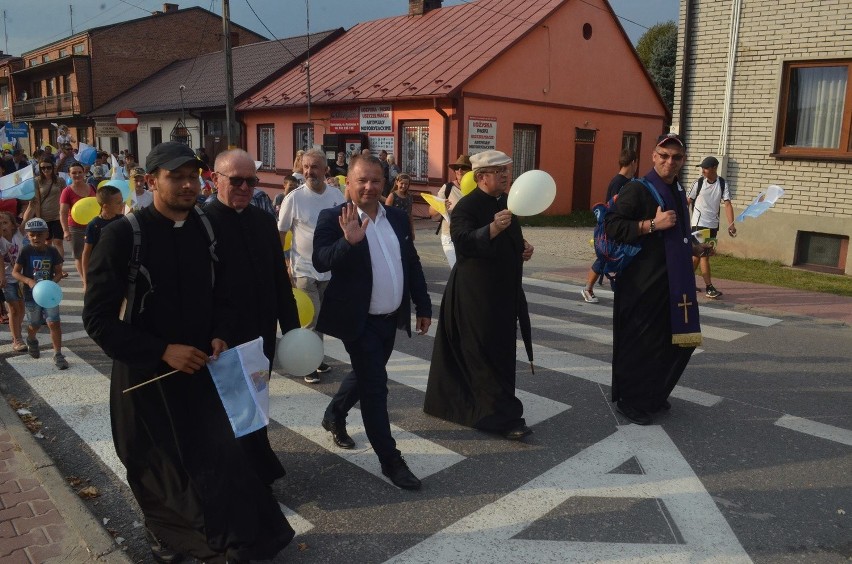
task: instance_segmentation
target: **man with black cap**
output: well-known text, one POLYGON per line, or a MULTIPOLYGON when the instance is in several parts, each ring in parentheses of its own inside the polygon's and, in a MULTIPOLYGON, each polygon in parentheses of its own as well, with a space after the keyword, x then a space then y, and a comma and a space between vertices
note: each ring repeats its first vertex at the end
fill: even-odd
POLYGON ((154 196, 153 204, 105 227, 91 257, 82 319, 89 334, 113 361, 110 400, 113 439, 118 456, 127 469, 127 480, 145 516, 145 533, 156 562, 178 562, 185 554, 208 563, 273 558, 295 535, 270 490, 254 470, 235 436, 205 364, 227 348, 229 328, 236 324, 226 297, 214 294, 215 239, 208 219, 195 205, 200 189, 198 171, 203 165, 188 146, 169 141, 153 148, 146 160, 146 180, 154 196), (163 375, 167 376, 126 393, 126 389, 163 375))
POLYGON ((651 423, 651 414, 670 409, 668 397, 684 371, 695 348, 701 341, 692 256, 710 250, 709 246, 698 245, 691 235, 687 203, 684 191, 677 179, 686 155, 686 146, 676 134, 668 134, 659 139, 653 150, 653 167, 644 177, 650 187, 635 179, 623 187, 615 204, 605 217, 607 235, 615 241, 641 245, 641 250, 617 277, 614 295, 613 330, 612 397, 618 411, 634 424, 647 425, 651 423))
MULTIPOLYGON (((719 231, 721 202, 724 202, 729 236, 735 237, 737 231, 734 222, 734 211, 731 203, 730 186, 723 177, 719 176, 717 171, 719 162, 714 156, 707 156, 699 165, 702 171, 702 176, 695 181, 687 194, 688 202, 693 209, 691 219, 692 232, 704 229, 709 229, 709 237, 715 240, 719 231)), ((706 286, 706 297, 714 299, 723 294, 712 285, 709 256, 693 257, 693 270, 700 264, 701 274, 706 286)))

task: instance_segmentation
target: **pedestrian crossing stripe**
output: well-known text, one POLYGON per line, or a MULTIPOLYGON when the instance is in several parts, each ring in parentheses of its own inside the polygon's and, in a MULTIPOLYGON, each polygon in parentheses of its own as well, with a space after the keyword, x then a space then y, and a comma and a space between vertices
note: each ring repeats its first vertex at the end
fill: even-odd
POLYGON ((478 510, 389 560, 389 563, 537 562, 625 562, 630 561, 747 563, 751 560, 705 488, 661 426, 621 426, 613 434, 542 474, 500 499, 478 510), (684 542, 665 544, 586 542, 523 539, 523 531, 573 497, 658 499, 665 507, 684 542), (632 458, 639 462, 643 474, 610 473, 632 458))
MULTIPOLYGON (((33 389, 92 450, 95 454, 120 480, 126 484, 126 470, 117 456, 112 438, 109 402, 109 379, 74 353, 66 349, 64 353, 69 363, 69 369, 60 371, 54 367, 50 358, 34 359, 27 355, 8 358, 8 362, 27 382, 33 389)), ((297 535, 305 533, 313 527, 311 523, 283 504, 279 504, 297 535)))

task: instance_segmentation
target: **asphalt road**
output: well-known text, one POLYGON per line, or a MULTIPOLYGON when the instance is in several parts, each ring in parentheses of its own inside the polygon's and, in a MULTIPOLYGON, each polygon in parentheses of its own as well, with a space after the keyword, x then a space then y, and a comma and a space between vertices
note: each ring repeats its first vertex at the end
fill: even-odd
MULTIPOLYGON (((433 338, 399 334, 390 367, 390 417, 403 454, 424 483, 422 492, 400 491, 383 478, 354 412, 348 426, 359 447, 350 453, 336 449, 319 425, 323 408, 348 367, 340 342, 328 341, 327 354, 333 369, 317 386, 284 375, 273 378, 270 439, 289 473, 273 489, 300 535, 275 561, 323 562, 567 562, 582 561, 845 562, 852 557, 852 387, 850 381, 852 330, 846 325, 790 316, 761 316, 715 304, 704 306, 705 344, 693 358, 671 401, 674 408, 646 428, 626 424, 609 403, 609 380, 611 295, 601 290, 597 307, 580 302, 577 286, 540 280, 562 261, 533 260, 526 286, 532 314, 537 369, 531 374, 527 363, 518 362, 518 389, 535 434, 523 443, 514 443, 426 416, 421 407, 433 338)), ((109 362, 81 332, 79 283, 73 275, 66 285, 63 321, 71 370, 55 372, 47 354, 39 360, 11 353, 2 334, 0 391, 25 402, 43 423, 41 442, 64 475, 82 477, 101 492, 88 506, 122 541, 133 561, 149 557, 141 532, 141 516, 121 476, 109 435, 107 394, 109 362)), ((448 271, 434 236, 420 231, 417 237, 433 299, 439 300, 448 271)))

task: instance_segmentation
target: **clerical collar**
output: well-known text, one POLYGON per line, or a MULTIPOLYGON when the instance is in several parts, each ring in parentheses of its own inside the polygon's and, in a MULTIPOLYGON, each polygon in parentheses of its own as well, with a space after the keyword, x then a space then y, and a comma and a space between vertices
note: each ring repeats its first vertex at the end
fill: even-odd
POLYGON ((175 221, 173 227, 174 228, 182 228, 186 220, 181 220, 179 221, 175 221))

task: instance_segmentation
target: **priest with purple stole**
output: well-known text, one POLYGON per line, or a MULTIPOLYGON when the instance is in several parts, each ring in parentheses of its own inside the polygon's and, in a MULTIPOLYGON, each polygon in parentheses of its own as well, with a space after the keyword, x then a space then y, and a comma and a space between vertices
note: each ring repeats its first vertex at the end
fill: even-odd
POLYGON ((710 246, 698 244, 691 234, 686 196, 676 177, 684 164, 686 146, 676 134, 669 134, 659 138, 652 155, 654 167, 645 176, 662 198, 665 205, 660 207, 648 187, 637 181, 630 182, 621 190, 618 200, 605 218, 606 234, 614 240, 641 245, 641 250, 627 267, 617 276, 614 295, 612 380, 612 401, 616 402, 617 410, 633 423, 647 425, 652 422, 652 414, 671 408, 668 397, 684 371, 695 348, 702 344, 692 256, 712 253, 710 246))

